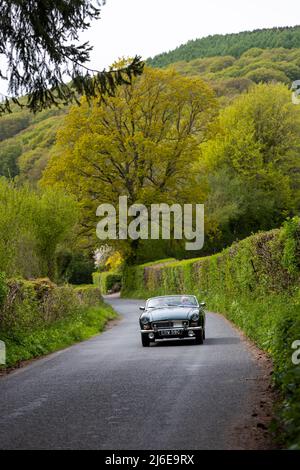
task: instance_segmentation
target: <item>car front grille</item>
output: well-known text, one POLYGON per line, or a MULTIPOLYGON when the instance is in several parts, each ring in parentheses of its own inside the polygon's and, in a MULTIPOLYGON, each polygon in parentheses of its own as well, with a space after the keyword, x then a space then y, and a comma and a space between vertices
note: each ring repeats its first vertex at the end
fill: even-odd
POLYGON ((155 322, 153 323, 153 327, 159 329, 164 328, 168 328, 173 327, 173 322, 169 321, 165 321, 161 322, 155 322))
POLYGON ((153 330, 154 329, 163 329, 177 327, 184 327, 187 322, 180 320, 176 320, 172 321, 157 321, 152 323, 153 330))

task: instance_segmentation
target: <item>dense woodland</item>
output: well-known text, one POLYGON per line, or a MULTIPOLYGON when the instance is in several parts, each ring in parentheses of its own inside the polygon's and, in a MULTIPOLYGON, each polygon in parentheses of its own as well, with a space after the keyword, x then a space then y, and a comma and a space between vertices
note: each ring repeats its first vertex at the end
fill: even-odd
MULTIPOLYGON (((56 185, 74 201, 76 216, 64 247, 63 238, 56 244, 56 275, 63 279, 76 278, 69 264, 80 265, 79 271, 92 269, 91 253, 100 244, 95 235, 96 218, 95 209, 100 203, 115 200, 120 193, 128 194, 131 202, 138 201, 147 204, 154 202, 204 202, 206 211, 206 243, 201 253, 186 252, 181 241, 144 241, 133 247, 128 244, 120 243, 113 247, 129 260, 134 250, 137 255, 133 261, 146 261, 167 257, 179 258, 213 253, 256 231, 272 229, 299 212, 300 204, 299 184, 300 120, 299 107, 292 104, 290 87, 292 82, 300 77, 300 28, 282 28, 206 38, 191 42, 177 49, 178 54, 169 56, 163 64, 152 61, 152 65, 169 65, 164 69, 146 68, 142 77, 135 78, 132 84, 120 87, 115 97, 110 97, 99 107, 97 101, 90 106, 83 98, 81 106, 54 108, 34 114, 13 105, 13 113, 2 117, 0 121, 0 175, 4 178, 1 183, 3 195, 9 180, 13 186, 11 193, 21 191, 25 184, 27 192, 47 191, 56 185), (195 124, 185 136, 173 132, 180 115, 182 130, 189 114, 194 116, 194 109, 198 109, 195 124), (170 137, 180 144, 180 148, 169 146, 170 137), (156 121, 146 121, 151 114, 156 117, 156 121), (193 57, 185 52, 186 48, 193 50, 193 57), (135 151, 135 163, 128 166, 135 151), (190 90, 195 92, 192 101, 189 96, 190 90), (234 45, 239 45, 239 50, 233 50, 234 45), (70 254, 71 238, 74 244, 70 254), (106 155, 111 155, 109 164, 106 155)), ((8 270, 6 260, 0 261, 0 268, 12 273, 28 275, 16 259, 8 270)), ((52 274, 41 259, 36 262, 35 275, 52 274)), ((18 246, 23 247, 21 233, 18 246)))
POLYGON ((172 51, 162 53, 152 58, 148 59, 148 64, 155 67, 164 67, 172 63, 183 60, 188 61, 198 58, 218 56, 225 56, 229 55, 238 58, 246 51, 253 48, 260 48, 264 49, 281 48, 290 49, 300 47, 300 26, 292 27, 279 27, 222 35, 212 35, 202 38, 188 41, 186 44, 181 45, 172 51))

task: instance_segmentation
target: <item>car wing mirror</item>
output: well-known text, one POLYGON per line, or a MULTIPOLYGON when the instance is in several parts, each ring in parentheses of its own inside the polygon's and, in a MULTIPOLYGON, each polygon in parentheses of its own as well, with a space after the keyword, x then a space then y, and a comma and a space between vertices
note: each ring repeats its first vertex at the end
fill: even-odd
POLYGON ((145 307, 144 306, 140 306, 139 309, 143 311, 145 310, 145 307))
POLYGON ((200 306, 203 307, 207 306, 206 305, 206 302, 202 301, 204 302, 200 302, 200 306))

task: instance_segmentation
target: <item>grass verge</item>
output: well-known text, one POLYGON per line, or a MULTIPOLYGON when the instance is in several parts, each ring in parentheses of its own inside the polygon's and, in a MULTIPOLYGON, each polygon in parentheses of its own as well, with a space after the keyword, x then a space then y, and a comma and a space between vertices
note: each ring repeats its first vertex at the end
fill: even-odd
POLYGON ((87 339, 97 334, 103 330, 107 322, 118 317, 115 311, 108 305, 103 302, 96 306, 87 308, 83 308, 65 318, 60 319, 48 325, 29 331, 15 331, 11 333, 1 332, 1 340, 5 342, 6 348, 6 364, 0 366, 0 370, 17 366, 24 361, 57 351, 73 344, 87 339))

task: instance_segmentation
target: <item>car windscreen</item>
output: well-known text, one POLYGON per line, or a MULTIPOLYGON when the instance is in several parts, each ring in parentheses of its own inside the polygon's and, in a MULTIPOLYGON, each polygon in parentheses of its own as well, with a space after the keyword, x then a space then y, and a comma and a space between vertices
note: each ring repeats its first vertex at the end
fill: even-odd
POLYGON ((164 296, 166 297, 153 298, 148 300, 147 307, 150 308, 161 308, 171 306, 197 306, 197 302, 194 296, 164 296))

